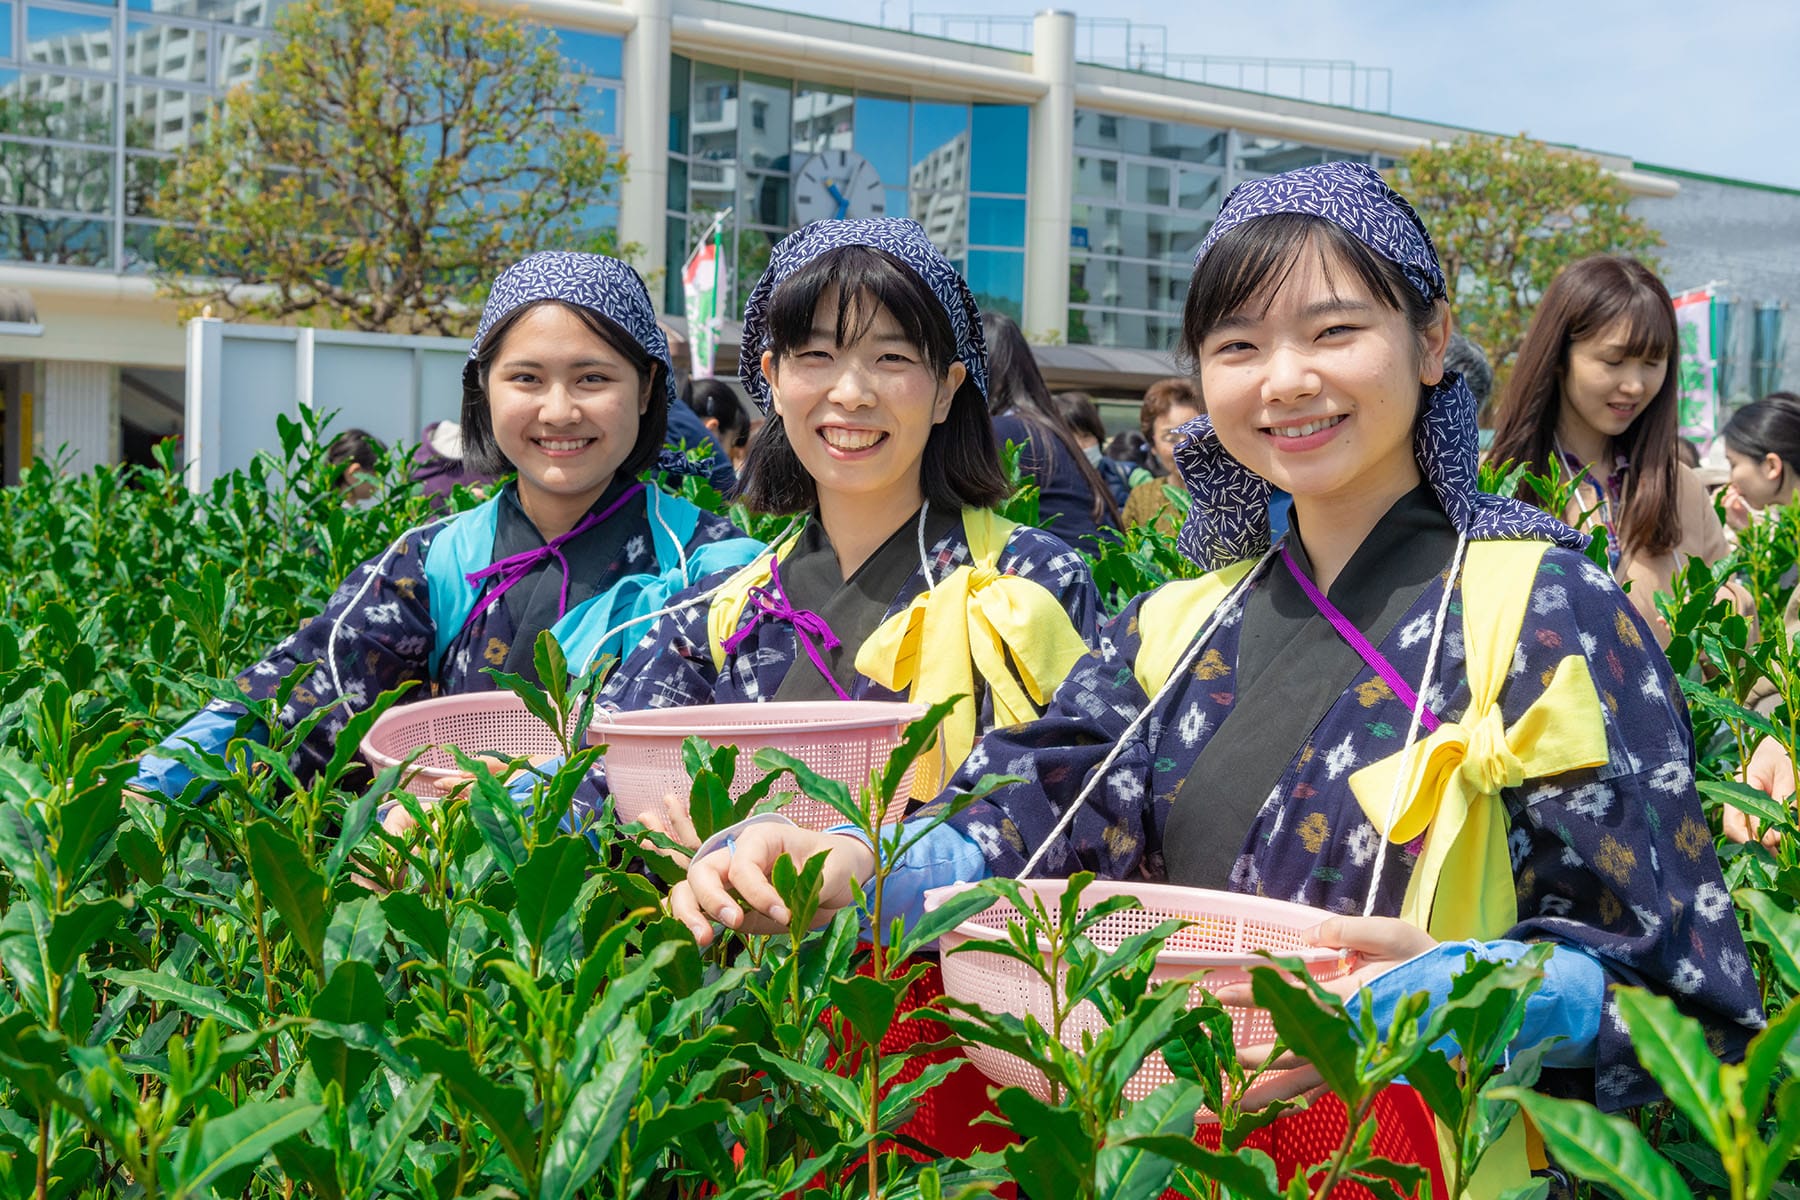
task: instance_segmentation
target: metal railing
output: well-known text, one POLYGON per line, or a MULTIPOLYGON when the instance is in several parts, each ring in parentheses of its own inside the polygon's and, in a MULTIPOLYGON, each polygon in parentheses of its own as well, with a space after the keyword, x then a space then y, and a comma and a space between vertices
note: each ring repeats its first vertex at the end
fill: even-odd
MULTIPOLYGON (((1350 60, 1196 54, 1171 51, 1167 26, 1119 18, 1078 18, 1076 25, 1076 60, 1094 65, 1146 72, 1197 82, 1382 113, 1392 111, 1392 69, 1364 66, 1350 60)), ((1033 17, 1017 15, 956 12, 913 12, 908 15, 911 32, 1030 53, 1033 17)))

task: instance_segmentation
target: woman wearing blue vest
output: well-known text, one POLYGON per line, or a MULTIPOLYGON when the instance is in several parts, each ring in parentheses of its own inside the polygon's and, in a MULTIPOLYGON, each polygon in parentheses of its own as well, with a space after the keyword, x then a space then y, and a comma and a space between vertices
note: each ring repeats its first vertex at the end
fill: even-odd
MULTIPOLYGON (((1181 544, 1210 574, 1150 592, 1109 623, 1094 653, 1071 671, 1041 720, 987 734, 951 786, 1000 770, 1026 777, 963 810, 897 862, 886 899, 914 903, 925 887, 994 875, 1138 877, 1294 900, 1329 912, 1314 940, 1359 952, 1365 965, 1335 987, 1371 984, 1379 1016, 1413 991, 1442 992, 1467 951, 1511 958, 1535 941, 1555 946, 1544 988, 1533 996, 1522 1046, 1558 1035, 1542 1085, 1615 1109, 1655 1097, 1607 994, 1615 983, 1650 987, 1702 1021, 1720 1053, 1738 1055, 1762 1019, 1757 990, 1694 785, 1693 741, 1681 693, 1647 626, 1609 575, 1579 552, 1584 538, 1536 508, 1478 492, 1474 397, 1441 363, 1450 328, 1443 277, 1428 233, 1411 207, 1368 167, 1335 162, 1239 185, 1204 242, 1186 304, 1183 345, 1197 364, 1207 410, 1176 457, 1194 502, 1181 544), (1293 531, 1271 552, 1266 505, 1272 485, 1293 495, 1293 531)), ((860 840, 767 823, 734 831, 728 849, 705 845, 670 904, 705 943, 714 919, 740 930, 783 928, 786 914, 766 875, 776 858, 827 852, 827 908, 848 905, 873 868, 873 850, 860 840)))
MULTIPOLYGON (((278 716, 291 726, 323 706, 334 709, 304 742, 294 763, 303 778, 328 762, 349 715, 403 681, 426 682, 417 696, 492 690, 491 669, 534 676, 533 649, 540 631, 553 630, 572 666, 628 650, 642 632, 644 618, 696 578, 743 565, 763 549, 726 522, 637 479, 647 469, 686 470, 678 457, 659 454, 674 393, 666 344, 643 282, 625 263, 590 253, 548 252, 531 256, 502 273, 490 293, 464 372, 463 428, 466 462, 496 474, 516 470, 516 479, 478 508, 412 529, 342 583, 321 613, 238 677, 247 696, 266 701, 297 667, 311 667, 278 716)), ((217 701, 166 738, 161 748, 185 744, 214 753, 223 750, 245 709, 217 701)), ((154 754, 143 758, 134 786, 173 795, 192 778, 181 764, 154 754)))

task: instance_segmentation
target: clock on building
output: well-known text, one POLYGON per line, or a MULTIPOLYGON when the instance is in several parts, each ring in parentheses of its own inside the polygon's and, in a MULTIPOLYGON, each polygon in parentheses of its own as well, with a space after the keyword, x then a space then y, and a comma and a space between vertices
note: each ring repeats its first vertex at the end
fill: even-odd
POLYGON ((794 174, 792 188, 794 214, 797 223, 802 225, 819 220, 885 216, 885 192, 880 178, 872 164, 851 150, 830 150, 804 159, 794 174))

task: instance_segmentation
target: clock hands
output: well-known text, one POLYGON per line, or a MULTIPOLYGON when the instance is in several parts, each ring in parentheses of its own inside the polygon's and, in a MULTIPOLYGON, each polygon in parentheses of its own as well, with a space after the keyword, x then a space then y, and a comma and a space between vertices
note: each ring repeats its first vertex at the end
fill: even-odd
POLYGON ((837 205, 833 219, 841 220, 846 217, 850 202, 849 198, 839 189, 833 180, 826 178, 825 183, 828 191, 837 205))

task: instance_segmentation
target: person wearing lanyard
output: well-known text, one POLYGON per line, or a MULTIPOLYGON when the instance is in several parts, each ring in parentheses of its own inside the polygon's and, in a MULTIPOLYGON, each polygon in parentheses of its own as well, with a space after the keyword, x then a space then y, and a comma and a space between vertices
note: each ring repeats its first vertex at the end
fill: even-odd
MULTIPOLYGON (((334 591, 323 612, 237 677, 251 700, 271 700, 296 668, 311 668, 278 715, 290 727, 322 708, 333 708, 302 743, 294 763, 303 780, 326 764, 349 717, 404 681, 426 682, 415 697, 493 690, 492 669, 536 677, 533 650, 540 631, 554 630, 571 665, 630 649, 642 627, 632 622, 702 575, 742 565, 763 549, 727 522, 636 478, 649 468, 688 472, 686 459, 662 450, 666 414, 674 396, 666 345, 642 279, 627 264, 600 255, 545 251, 505 270, 492 287, 463 375, 463 460, 481 472, 517 474, 492 499, 471 510, 409 530, 380 555, 359 567, 334 591)), ((215 702, 158 745, 222 753, 248 711, 240 704, 215 702)), ((180 762, 155 752, 142 759, 133 786, 142 791, 178 795, 193 777, 180 762)))
MULTIPOLYGON (((1584 1095, 1610 1111, 1656 1096, 1618 1021, 1605 1018, 1608 985, 1627 982, 1665 993, 1705 1023, 1722 1054, 1738 1055, 1761 1020, 1758 995, 1694 786, 1692 734, 1668 663, 1616 583, 1581 553, 1584 537, 1533 506, 1479 492, 1474 397, 1441 363, 1450 327, 1441 267, 1414 209, 1367 166, 1334 162, 1239 185, 1202 245, 1184 313, 1184 347, 1197 363, 1208 415, 1194 422, 1177 461, 1194 502, 1181 545, 1209 574, 1154 590, 1108 624, 1094 653, 1070 672, 1041 720, 989 733, 963 763, 951 789, 998 770, 1025 777, 962 810, 891 867, 888 905, 915 903, 926 887, 995 875, 1136 877, 1272 896, 1323 909, 1314 941, 1359 952, 1363 966, 1335 986, 1370 985, 1379 1016, 1412 991, 1442 993, 1467 951, 1512 958, 1536 940, 1555 946, 1544 987, 1533 997, 1521 1047, 1555 1036, 1543 1087, 1584 1095), (1266 501, 1272 485, 1294 496, 1291 535, 1271 554, 1266 501)), ((861 840, 767 823, 732 831, 730 848, 703 845, 670 907, 706 943, 714 927, 771 931, 787 916, 766 876, 776 859, 826 853, 827 906, 852 904, 875 859, 861 840)))
MULTIPOLYGON (((798 516, 792 531, 740 572, 702 581, 675 600, 603 689, 601 704, 622 710, 768 700, 959 700, 940 731, 942 753, 921 761, 913 795, 929 799, 987 728, 1035 718, 1070 665, 1085 655, 1097 628, 1098 599, 1085 560, 1053 535, 1004 520, 991 507, 1007 494, 985 402, 987 357, 979 311, 963 278, 910 219, 815 222, 780 242, 746 304, 740 374, 748 394, 770 418, 747 457, 738 499, 755 511, 798 516)), ((683 806, 670 813, 669 833, 691 845, 683 806)), ((595 790, 584 785, 576 805, 597 803, 595 790)))
MULTIPOLYGON (((1615 578, 1628 585, 1631 600, 1665 646, 1670 634, 1654 603, 1691 556, 1715 563, 1729 552, 1724 529, 1697 474, 1677 460, 1678 374, 1673 364, 1679 341, 1673 307, 1665 287, 1649 269, 1630 257, 1597 256, 1571 264, 1553 280, 1533 316, 1502 399, 1489 459, 1496 464, 1525 464, 1538 476, 1581 479, 1563 517, 1571 522, 1594 521, 1607 532, 1607 552, 1615 578)), ((1751 615, 1748 596, 1733 590, 1729 598, 1751 615)), ((1526 486, 1519 496, 1535 503, 1548 502, 1526 486)))

